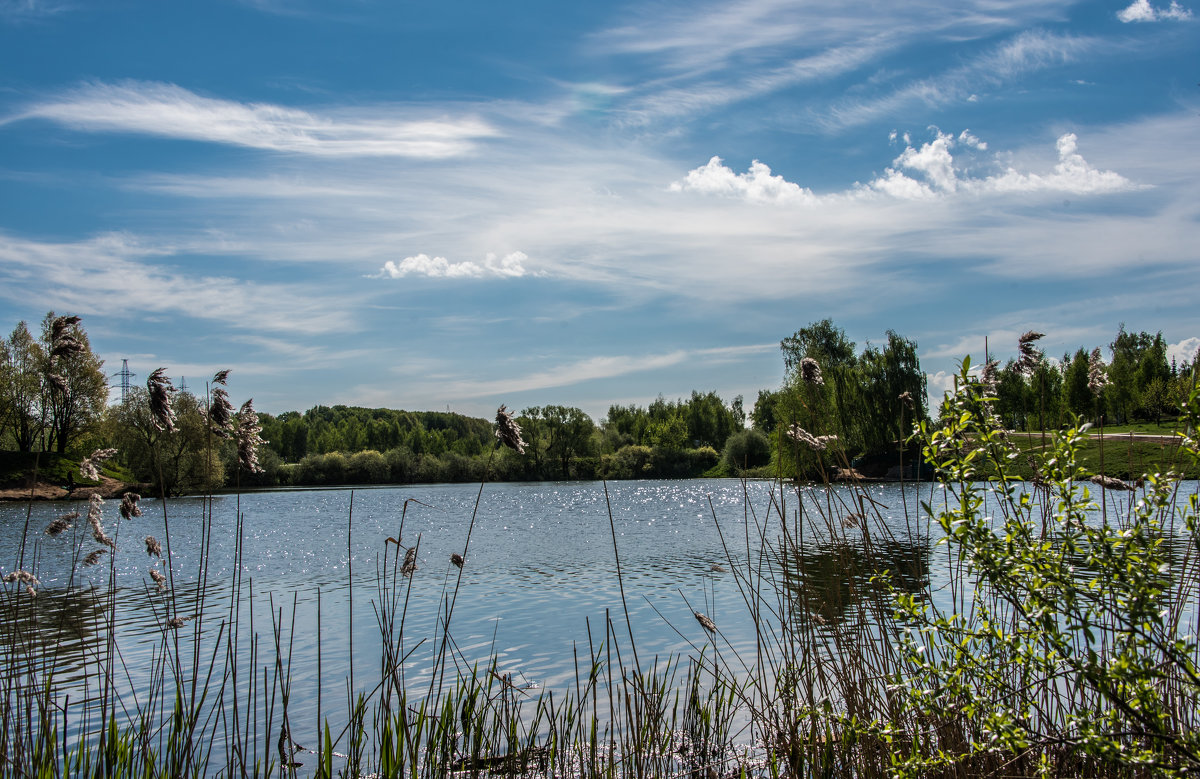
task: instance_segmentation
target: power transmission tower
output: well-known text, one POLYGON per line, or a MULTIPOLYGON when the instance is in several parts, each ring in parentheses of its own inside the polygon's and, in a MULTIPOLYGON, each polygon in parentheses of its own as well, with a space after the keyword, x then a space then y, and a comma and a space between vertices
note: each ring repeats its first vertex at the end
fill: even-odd
POLYGON ((129 370, 128 359, 122 359, 122 369, 116 374, 121 380, 121 401, 123 405, 126 401, 130 390, 130 379, 137 375, 129 370))

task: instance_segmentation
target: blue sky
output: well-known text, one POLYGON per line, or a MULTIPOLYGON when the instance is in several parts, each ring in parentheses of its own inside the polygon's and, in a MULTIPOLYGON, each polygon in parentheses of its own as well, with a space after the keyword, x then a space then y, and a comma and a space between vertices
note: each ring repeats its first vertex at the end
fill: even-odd
POLYGON ((193 2, 0 0, 0 326, 39 320, 48 309, 82 315, 94 348, 115 372, 125 357, 140 381, 159 365, 197 390, 215 370, 232 367, 231 392, 271 413, 337 403, 492 415, 497 405, 575 404, 599 420, 610 405, 686 396, 694 389, 753 398, 782 380, 779 340, 828 316, 859 344, 884 342, 889 328, 917 341, 935 397, 962 356, 1010 356, 1021 331, 1042 330, 1048 355, 1110 343, 1118 326, 1162 333, 1181 356, 1200 344, 1200 9, 1183 0, 886 2, 813 1, 530 3, 261 0, 193 2))

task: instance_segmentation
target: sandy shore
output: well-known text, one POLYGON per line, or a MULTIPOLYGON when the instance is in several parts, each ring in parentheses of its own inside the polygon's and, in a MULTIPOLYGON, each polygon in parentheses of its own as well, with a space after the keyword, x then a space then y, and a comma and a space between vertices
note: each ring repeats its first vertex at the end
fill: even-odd
POLYGON ((138 487, 102 475, 100 484, 96 486, 79 486, 70 491, 60 485, 39 481, 32 491, 29 486, 12 486, 0 488, 0 501, 25 501, 30 499, 37 500, 88 500, 94 492, 106 499, 118 497, 129 491, 136 491, 138 487))

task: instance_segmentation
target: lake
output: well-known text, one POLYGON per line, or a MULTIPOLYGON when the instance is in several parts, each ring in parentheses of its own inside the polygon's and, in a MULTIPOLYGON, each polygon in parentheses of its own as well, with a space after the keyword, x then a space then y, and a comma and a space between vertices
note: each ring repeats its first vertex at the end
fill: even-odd
MULTIPOLYGON (((228 652, 238 660, 238 689, 271 684, 279 672, 290 678, 289 714, 294 739, 305 746, 315 743, 321 718, 340 723, 348 716, 348 690, 371 694, 379 679, 386 609, 403 610, 403 630, 394 643, 405 656, 402 684, 418 694, 429 687, 434 659, 442 649, 440 626, 460 573, 449 557, 462 552, 475 514, 445 650, 452 668, 497 661, 497 672, 522 691, 570 690, 590 655, 606 641, 610 661, 622 668, 709 649, 732 667, 753 662, 757 628, 745 591, 755 581, 768 583, 772 598, 795 598, 823 626, 849 617, 873 588, 853 571, 888 568, 903 589, 936 591, 947 573, 930 560, 939 534, 920 519, 919 503, 941 493, 931 485, 870 484, 860 487, 781 489, 770 482, 695 480, 516 484, 432 485, 347 490, 289 490, 169 500, 166 521, 159 501, 142 500, 143 516, 121 521, 115 501, 104 505, 104 528, 117 544, 113 553, 91 568, 76 563, 96 546, 83 517, 58 538, 42 532, 52 519, 75 505, 56 503, 0 505, 0 561, 6 574, 21 560, 21 539, 28 520, 24 565, 40 579, 35 600, 12 588, 4 600, 7 676, 50 660, 58 685, 86 698, 106 657, 115 657, 113 683, 133 710, 159 656, 171 648, 203 669, 214 656, 219 670, 228 652), (878 515, 871 561, 853 538, 860 530, 826 526, 820 513, 878 515), (156 559, 146 554, 145 536, 159 538, 172 561, 170 590, 161 593, 147 572, 156 559), (779 538, 781 514, 804 543, 785 560, 762 551, 779 538), (402 577, 396 564, 415 546, 416 572, 402 577), (719 639, 707 633, 693 612, 706 614, 720 629, 719 639), (275 667, 276 641, 287 668, 275 667), (389 594, 380 584, 393 579, 401 583, 389 594), (172 615, 185 620, 179 629, 167 626, 172 615), (231 644, 230 624, 239 625, 231 644)), ((769 629, 770 614, 758 614, 758 628, 769 629)))

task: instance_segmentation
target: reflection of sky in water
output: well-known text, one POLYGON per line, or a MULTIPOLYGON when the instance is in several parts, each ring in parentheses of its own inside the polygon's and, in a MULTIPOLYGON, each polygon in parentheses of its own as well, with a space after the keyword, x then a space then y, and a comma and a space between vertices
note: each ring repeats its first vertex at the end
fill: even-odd
MULTIPOLYGON (((511 673, 515 682, 557 691, 574 686, 577 655, 585 668, 590 626, 594 648, 604 639, 606 612, 614 622, 613 637, 627 664, 630 660, 609 521, 610 508, 638 653, 647 660, 692 651, 709 640, 692 615, 693 608, 712 616, 731 645, 720 644, 726 658, 753 657, 754 625, 733 574, 749 564, 779 584, 768 599, 789 598, 797 612, 834 624, 879 587, 854 571, 888 567, 904 589, 945 584, 945 565, 929 563, 939 533, 920 520, 920 501, 942 500, 936 488, 874 484, 857 491, 846 488, 773 491, 770 482, 698 481, 610 482, 608 503, 600 483, 489 484, 484 487, 452 624, 454 655, 466 667, 496 655, 500 673, 511 673), (858 511, 883 520, 865 546, 860 529, 831 525, 822 517, 858 511), (778 548, 781 508, 790 533, 804 532, 801 548, 759 558, 760 536, 778 548)), ((399 593, 407 598, 402 651, 414 650, 404 670, 409 687, 423 690, 435 650, 439 607, 458 574, 448 557, 462 549, 479 485, 438 485, 356 490, 346 490, 309 490, 251 493, 240 497, 243 540, 239 652, 241 667, 248 670, 251 638, 259 636, 259 667, 273 658, 273 624, 282 615, 281 640, 291 647, 292 721, 298 737, 315 726, 319 689, 322 715, 337 721, 344 716, 346 680, 352 658, 356 688, 369 689, 378 679, 381 651, 379 572, 397 560, 397 547, 384 541, 390 536, 418 549, 418 571, 399 593)), ((206 618, 173 633, 164 632, 166 598, 150 582, 144 537, 153 534, 166 544, 161 504, 143 500, 144 517, 119 522, 115 502, 106 503, 106 530, 116 538, 116 636, 128 677, 119 687, 136 687, 165 640, 179 638, 190 658, 190 638, 198 628, 206 661, 234 600, 238 498, 214 498, 207 578, 199 573, 205 501, 183 498, 168 503, 175 600, 180 616, 195 614, 202 598, 206 618)), ((93 568, 71 567, 73 548, 83 555, 95 547, 82 517, 74 530, 52 540, 41 532, 67 505, 34 503, 26 558, 42 581, 39 599, 14 615, 12 598, 5 599, 5 637, 18 631, 43 648, 56 647, 55 668, 77 685, 102 652, 109 558, 93 568)), ((15 568, 27 507, 22 504, 0 505, 0 566, 15 568)))

